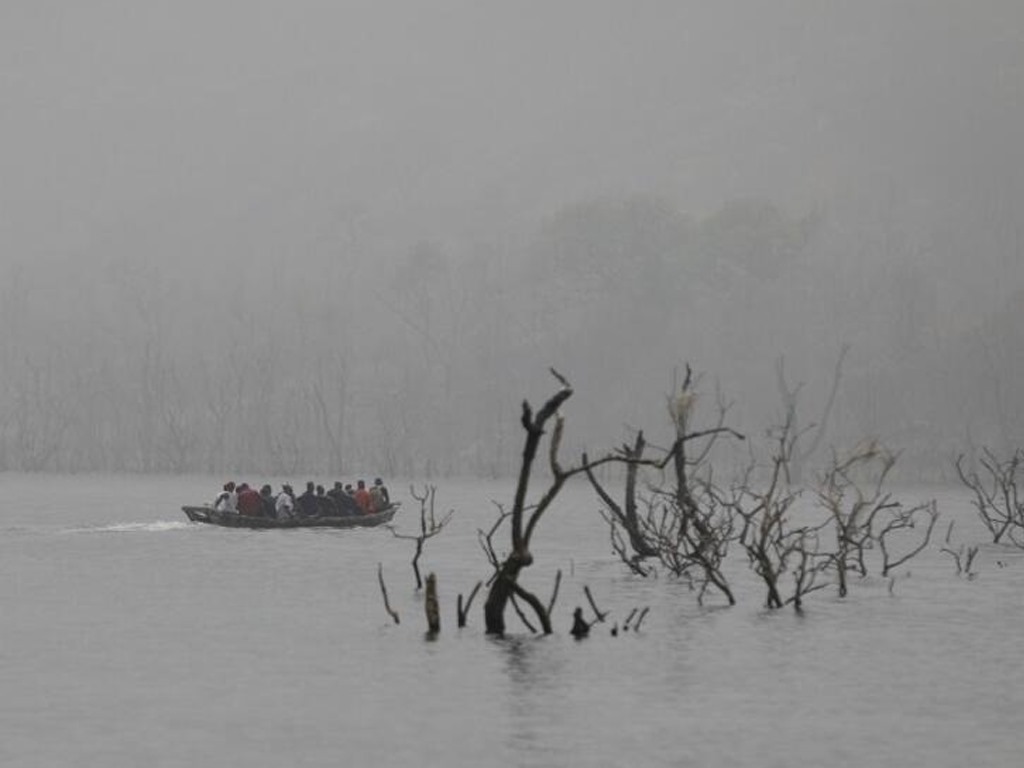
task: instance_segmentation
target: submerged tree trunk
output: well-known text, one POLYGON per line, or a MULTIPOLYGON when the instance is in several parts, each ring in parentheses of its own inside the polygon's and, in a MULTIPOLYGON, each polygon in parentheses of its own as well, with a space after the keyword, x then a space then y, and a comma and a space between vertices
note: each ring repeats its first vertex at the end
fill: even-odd
POLYGON ((503 635, 506 629, 504 614, 509 602, 515 599, 524 601, 532 608, 544 633, 549 634, 553 631, 548 607, 538 598, 519 584, 520 572, 534 561, 529 549, 532 536, 540 519, 557 496, 568 478, 604 463, 623 460, 614 456, 607 456, 594 462, 584 461, 580 464, 565 470, 559 463, 558 454, 564 423, 558 412, 559 407, 574 393, 568 381, 552 368, 552 373, 562 386, 535 415, 528 402, 523 401, 521 422, 526 432, 520 469, 513 506, 509 513, 511 536, 510 554, 501 563, 491 550, 491 558, 496 570, 484 607, 486 633, 494 635, 503 635), (527 498, 532 469, 547 423, 554 417, 554 426, 548 446, 548 460, 552 478, 551 483, 536 502, 528 507, 527 498))
POLYGON ((562 384, 562 388, 548 400, 535 417, 528 403, 523 401, 521 422, 526 432, 523 454, 511 516, 512 552, 499 567, 493 581, 484 608, 486 633, 500 635, 505 633, 504 611, 513 596, 524 596, 536 610, 539 605, 538 617, 546 633, 550 633, 550 618, 540 602, 530 601, 525 590, 518 586, 518 578, 522 569, 530 565, 533 559, 529 551, 529 542, 536 523, 559 491, 565 479, 557 463, 557 450, 561 432, 561 421, 556 419, 556 427, 551 439, 550 459, 553 471, 552 485, 534 508, 525 529, 523 522, 532 467, 548 420, 556 414, 560 405, 572 395, 572 389, 562 377, 553 371, 562 384))
POLYGON ((507 558, 496 575, 484 606, 486 633, 500 635, 505 633, 505 623, 504 614, 508 603, 514 597, 520 597, 527 601, 535 611, 543 633, 548 635, 553 631, 548 611, 536 597, 518 585, 518 577, 521 570, 532 563, 532 556, 527 554, 526 557, 512 555, 507 558))

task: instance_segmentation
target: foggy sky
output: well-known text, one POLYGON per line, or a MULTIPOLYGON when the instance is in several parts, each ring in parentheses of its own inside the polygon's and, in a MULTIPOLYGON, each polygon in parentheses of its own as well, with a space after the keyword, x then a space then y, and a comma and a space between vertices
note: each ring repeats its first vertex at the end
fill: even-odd
MULTIPOLYGON (((824 222, 782 287, 742 281, 676 312, 666 338, 650 339, 651 358, 634 359, 633 386, 653 390, 693 351, 756 391, 751 370, 771 378, 771 359, 789 354, 795 377, 823 384, 840 343, 855 342, 851 387, 878 380, 878 371, 931 338, 921 372, 940 365, 955 340, 990 321, 1024 284, 1024 4, 1007 1, 588 2, 411 2, 22 2, 0 3, 0 311, 8 336, 1 340, 0 427, 10 430, 30 391, 47 411, 40 370, 70 391, 135 402, 140 413, 156 398, 176 415, 186 402, 206 408, 198 380, 215 375, 210 362, 230 342, 260 360, 305 345, 311 367, 324 355, 347 376, 342 412, 369 413, 379 392, 411 397, 409 414, 442 400, 453 410, 474 384, 510 408, 562 353, 595 389, 627 396, 621 373, 525 298, 480 296, 533 279, 539 239, 561 212, 595 201, 653 200, 681 221, 704 221, 735 200, 769 200, 795 222, 809 216, 824 222), (285 296, 290 311, 265 321, 217 291, 225 285, 269 308, 285 296), (332 291, 360 296, 347 307, 332 303, 332 291), (352 368, 349 360, 372 351, 372 366, 352 368), (108 393, 114 376, 127 382, 121 396, 108 393), (487 383, 471 379, 481 364, 489 367, 487 383), (420 274, 416 258, 434 259, 420 274), (70 369, 86 380, 68 385, 70 369), (792 311, 796 294, 807 315, 792 311)), ((887 422, 873 397, 850 393, 871 424, 887 422)), ((379 414, 394 435, 437 426, 379 414)), ((505 411, 496 425, 472 427, 482 442, 516 426, 505 411)), ((1005 337, 987 360, 1018 360, 1018 351, 1005 337)), ((565 313, 577 323, 592 320, 585 295, 565 313)), ((627 419, 592 405, 593 413, 617 426, 627 419)), ((281 378, 279 398, 299 391, 281 378)), ((630 327, 615 336, 632 345, 630 327)))
POLYGON ((926 202, 957 196, 953 186, 975 176, 1020 192, 1021 153, 1015 143, 1024 123, 1024 9, 1016 2, 744 2, 431 2, 186 2, 7 2, 0 11, 0 88, 4 126, 1 153, 4 260, 67 252, 96 257, 95 251, 164 249, 169 238, 180 256, 260 243, 281 245, 312 225, 347 214, 408 239, 455 238, 503 227, 589 195, 639 193, 665 194, 686 210, 706 213, 728 198, 759 195, 803 207, 866 184, 907 188, 926 202))

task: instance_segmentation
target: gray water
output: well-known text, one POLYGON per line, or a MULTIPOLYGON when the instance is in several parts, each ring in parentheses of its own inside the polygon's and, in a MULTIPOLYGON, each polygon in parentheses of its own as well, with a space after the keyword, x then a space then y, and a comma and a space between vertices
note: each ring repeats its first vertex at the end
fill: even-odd
MULTIPOLYGON (((457 510, 449 529, 428 543, 422 565, 438 574, 443 614, 441 636, 429 641, 411 567, 412 545, 383 530, 251 532, 188 524, 178 507, 210 498, 217 479, 0 475, 0 691, 0 766, 625 766, 1018 766, 1024 763, 1024 555, 1003 547, 983 546, 974 581, 957 577, 951 559, 934 547, 904 568, 890 593, 887 579, 864 579, 841 602, 830 590, 810 596, 804 614, 762 611, 763 597, 736 551, 732 573, 740 605, 699 608, 687 587, 667 577, 645 580, 627 574, 612 555, 591 495, 584 486, 571 486, 541 524, 526 584, 547 600, 558 569, 563 571, 553 637, 533 637, 510 612, 511 637, 499 641, 483 636, 480 595, 465 629, 455 628, 455 598, 490 572, 476 536, 494 520, 493 501, 509 502, 511 483, 441 483, 437 510, 457 510), (567 631, 587 584, 610 619, 576 642, 567 631), (641 631, 610 636, 609 626, 637 606, 651 606, 641 631), (387 617, 376 580, 380 562, 401 624, 387 617)), ((962 493, 930 490, 959 540, 985 540, 962 493)), ((398 528, 413 533, 419 509, 397 481, 392 491, 405 501, 398 528)))

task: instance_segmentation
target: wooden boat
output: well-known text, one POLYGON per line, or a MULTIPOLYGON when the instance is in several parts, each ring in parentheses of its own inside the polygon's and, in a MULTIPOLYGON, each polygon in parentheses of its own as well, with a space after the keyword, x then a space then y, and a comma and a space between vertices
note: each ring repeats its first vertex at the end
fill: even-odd
POLYGON ((236 512, 220 512, 209 506, 183 506, 182 509, 190 521, 226 527, 254 529, 332 528, 375 527, 389 522, 394 516, 400 506, 400 502, 394 502, 388 507, 376 513, 342 516, 293 518, 282 521, 267 518, 241 515, 236 512))

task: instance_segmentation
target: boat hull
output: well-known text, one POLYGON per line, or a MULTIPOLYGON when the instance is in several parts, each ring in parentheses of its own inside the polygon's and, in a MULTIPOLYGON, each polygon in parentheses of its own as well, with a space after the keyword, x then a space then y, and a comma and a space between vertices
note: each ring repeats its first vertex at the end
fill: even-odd
POLYGON ((191 522, 234 528, 259 529, 330 528, 346 528, 373 527, 388 523, 394 516, 400 503, 394 503, 380 512, 347 516, 294 518, 282 521, 261 517, 246 516, 233 512, 220 512, 208 506, 183 506, 182 509, 191 522))

